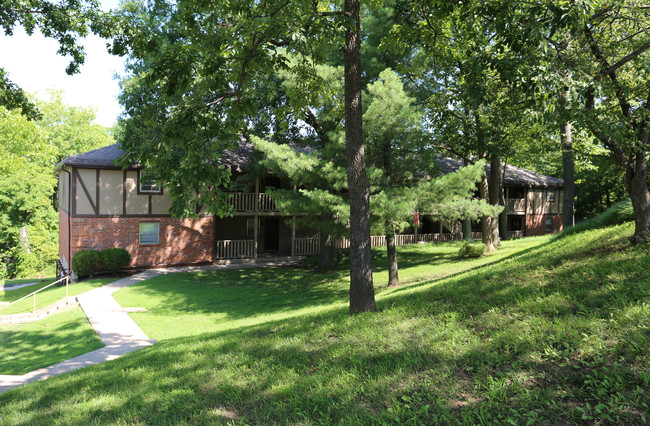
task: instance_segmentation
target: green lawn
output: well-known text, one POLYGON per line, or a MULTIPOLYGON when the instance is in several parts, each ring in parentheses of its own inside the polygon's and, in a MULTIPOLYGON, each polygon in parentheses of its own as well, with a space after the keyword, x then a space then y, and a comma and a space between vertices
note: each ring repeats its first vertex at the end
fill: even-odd
POLYGON ((21 375, 36 369, 54 364, 100 348, 104 346, 100 339, 91 326, 81 308, 75 309, 57 314, 32 323, 12 325, 0 325, 0 375, 21 375))
MULTIPOLYGON (((66 294, 65 286, 60 287, 54 286, 36 295, 36 310, 40 309, 65 298, 66 294)), ((12 302, 18 299, 52 283, 55 280, 46 280, 40 284, 13 290, 4 291, 0 291, 0 302, 12 302)), ((104 277, 91 279, 69 285, 69 296, 73 296, 93 289, 116 280, 113 278, 108 278, 104 277)), ((0 311, 2 315, 32 312, 34 304, 32 296, 18 303, 0 311)), ((24 281, 29 282, 29 280, 24 281)))
MULTIPOLYGON (((340 271, 328 274, 322 274, 291 268, 265 268, 177 274, 159 276, 119 291, 113 295, 122 307, 144 307, 148 311, 131 315, 151 339, 162 340, 246 327, 347 306, 349 285, 347 266, 343 265, 340 271)), ((549 237, 524 239, 508 242, 506 246, 493 255, 471 260, 457 261, 456 256, 461 243, 432 245, 428 244, 398 247, 402 258, 400 276, 402 283, 422 282, 456 274, 506 259, 516 253, 548 243, 549 237)), ((385 288, 388 278, 385 249, 373 249, 375 264, 373 278, 377 293, 382 295, 396 291, 385 288)))
POLYGON ((630 224, 554 239, 548 237, 507 242, 497 254, 478 260, 459 261, 452 258, 458 245, 448 244, 401 247, 397 255, 402 259, 400 277, 411 285, 386 290, 382 260, 375 262, 378 312, 348 316, 346 272, 325 275, 289 268, 172 275, 153 279, 115 293, 122 306, 145 306, 149 311, 132 315, 151 337, 161 340, 158 344, 108 363, 16 389, 0 395, 0 418, 9 424, 78 423, 153 423, 182 424, 238 422, 252 424, 437 424, 441 423, 500 424, 644 423, 650 419, 650 245, 631 247, 627 242, 633 228, 630 224))
POLYGON ((52 277, 48 277, 50 278, 34 278, 12 279, 0 279, 0 285, 13 284, 19 284, 37 282, 46 282, 50 283, 54 281, 56 279, 52 277))

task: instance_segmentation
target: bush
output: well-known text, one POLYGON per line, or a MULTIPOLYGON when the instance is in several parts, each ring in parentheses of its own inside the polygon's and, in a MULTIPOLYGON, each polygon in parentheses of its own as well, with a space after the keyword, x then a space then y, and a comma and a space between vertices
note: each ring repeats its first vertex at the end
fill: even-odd
POLYGON ((91 277, 93 273, 100 269, 101 265, 101 256, 99 251, 93 250, 85 250, 78 252, 73 256, 72 263, 72 270, 75 271, 78 276, 85 276, 90 275, 91 277))
POLYGON ((485 248, 484 244, 481 243, 471 244, 467 241, 463 241, 461 247, 458 252, 458 258, 462 259, 473 258, 479 258, 484 254, 485 248))
POLYGON ((131 261, 131 257, 128 251, 122 248, 109 248, 101 251, 101 260, 103 265, 103 269, 111 272, 115 272, 122 268, 126 267, 131 261))

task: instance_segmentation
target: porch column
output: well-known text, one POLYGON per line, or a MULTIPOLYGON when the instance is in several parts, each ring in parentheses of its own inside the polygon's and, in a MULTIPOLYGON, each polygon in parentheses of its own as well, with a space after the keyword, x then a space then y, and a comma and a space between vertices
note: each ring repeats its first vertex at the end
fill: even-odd
POLYGON ((291 245, 291 258, 293 259, 295 255, 295 241, 296 233, 295 220, 295 216, 293 216, 292 219, 292 226, 291 245))
POLYGON ((256 260, 258 256, 258 252, 259 222, 259 211, 260 181, 260 177, 256 176, 255 183, 255 187, 254 210, 254 254, 253 258, 256 260))

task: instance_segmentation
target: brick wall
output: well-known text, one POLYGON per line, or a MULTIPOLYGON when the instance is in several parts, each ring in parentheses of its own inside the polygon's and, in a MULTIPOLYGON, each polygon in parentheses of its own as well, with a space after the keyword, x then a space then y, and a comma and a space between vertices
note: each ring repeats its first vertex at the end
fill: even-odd
POLYGON ((73 217, 71 221, 71 248, 72 256, 79 251, 89 249, 101 250, 112 247, 119 247, 128 250, 132 258, 131 267, 142 267, 213 262, 213 217, 201 217, 197 219, 179 219, 167 217, 73 217), (139 244, 139 222, 159 222, 159 244, 139 244))
POLYGON ((556 233, 562 231, 562 214, 554 215, 532 215, 528 214, 530 215, 526 215, 526 222, 525 235, 528 236, 544 235, 550 233, 556 233), (552 232, 546 232, 546 218, 552 218, 552 222, 553 228, 552 232))

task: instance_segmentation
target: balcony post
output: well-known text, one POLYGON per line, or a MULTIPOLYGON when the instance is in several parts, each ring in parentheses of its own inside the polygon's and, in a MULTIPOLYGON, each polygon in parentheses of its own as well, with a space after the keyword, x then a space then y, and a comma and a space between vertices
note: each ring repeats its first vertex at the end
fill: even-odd
POLYGON ((292 219, 292 227, 291 246, 291 258, 293 259, 295 256, 295 247, 296 231, 295 220, 295 216, 293 216, 292 219))
POLYGON ((259 214, 258 216, 259 208, 259 199, 260 181, 260 177, 256 175, 255 182, 255 187, 254 210, 254 249, 253 258, 256 260, 258 256, 258 252, 259 222, 259 214))

